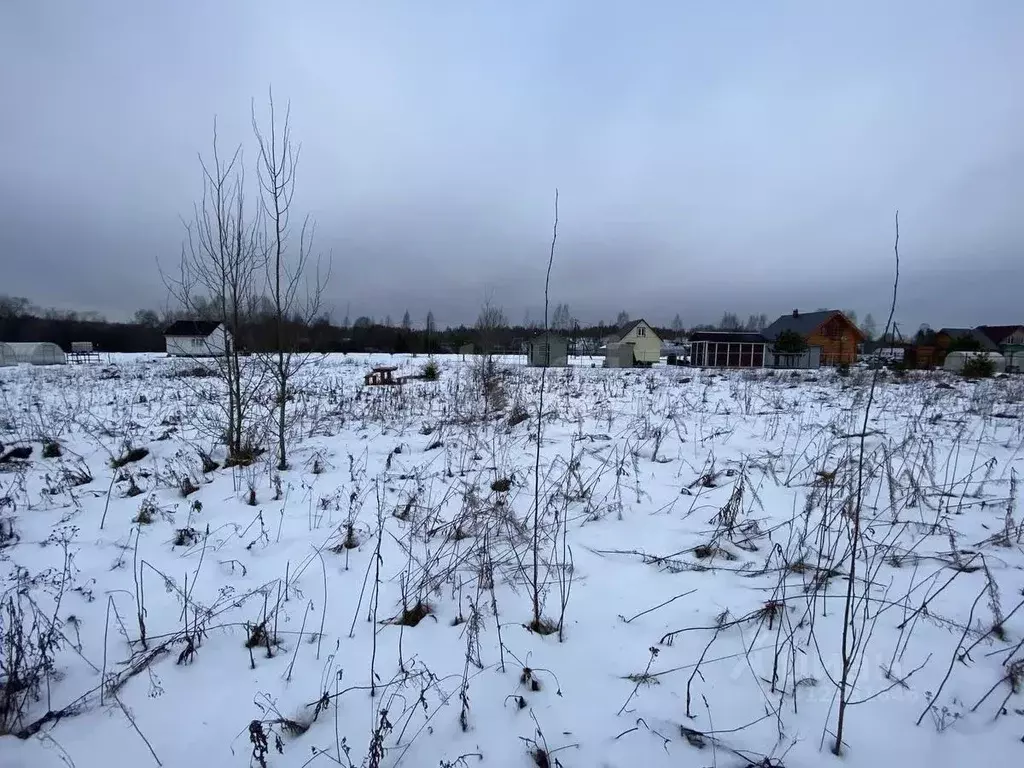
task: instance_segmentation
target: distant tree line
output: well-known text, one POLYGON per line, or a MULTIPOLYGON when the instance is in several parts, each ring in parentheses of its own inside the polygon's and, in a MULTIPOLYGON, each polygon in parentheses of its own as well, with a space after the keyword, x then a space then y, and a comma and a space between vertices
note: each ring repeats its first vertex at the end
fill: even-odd
MULTIPOLYGON (((543 330, 543 322, 525 316, 521 324, 511 324, 501 307, 484 305, 475 324, 438 328, 430 311, 422 324, 415 324, 407 310, 396 326, 389 316, 382 321, 363 315, 350 322, 348 317, 337 325, 326 312, 307 322, 296 316, 285 320, 284 331, 299 350, 315 352, 358 352, 433 353, 456 352, 473 343, 475 351, 518 352, 522 343, 543 330)), ((219 320, 216 299, 193 301, 196 311, 139 309, 130 322, 111 322, 96 313, 41 309, 25 298, 0 295, 0 341, 52 341, 68 351, 73 341, 92 341, 101 352, 159 352, 165 349, 163 330, 178 319, 219 320)), ((582 348, 595 348, 601 341, 629 323, 630 315, 622 310, 613 322, 582 325, 572 313, 568 304, 558 303, 548 319, 548 328, 577 340, 582 348)), ((254 352, 272 349, 276 331, 274 305, 267 297, 257 297, 246 309, 241 329, 233 329, 240 347, 254 352)), ((689 330, 761 330, 770 323, 766 314, 750 315, 744 323, 736 313, 725 312, 717 325, 696 325, 689 330)), ((677 313, 669 327, 656 328, 663 339, 673 339, 687 332, 677 313)), ((870 339, 877 331, 869 314, 860 325, 870 339)), ((846 314, 856 322, 856 313, 847 310, 846 314)))
MULTIPOLYGON (((336 325, 325 312, 308 323, 294 316, 285 320, 285 332, 298 350, 316 352, 363 352, 428 353, 456 352, 471 343, 477 351, 485 349, 494 352, 518 352, 522 343, 541 331, 544 324, 525 320, 521 325, 511 325, 501 307, 484 306, 475 325, 438 328, 432 312, 428 312, 422 325, 415 328, 409 312, 405 312, 399 324, 363 316, 336 325)), ((130 322, 112 322, 95 313, 41 309, 25 298, 0 296, 0 342, 51 341, 69 351, 72 341, 91 341, 102 352, 159 352, 165 349, 163 330, 178 319, 219 320, 217 299, 193 300, 194 311, 139 309, 130 322)), ((241 349, 255 352, 272 349, 275 342, 275 314, 273 304, 262 296, 245 309, 240 327, 232 330, 241 349)), ((549 322, 549 327, 576 338, 598 341, 614 332, 616 327, 602 323, 583 327, 569 314, 568 305, 559 305, 549 322)))
POLYGON ((135 323, 113 323, 96 313, 44 309, 37 307, 25 298, 0 296, 0 342, 19 342, 50 341, 69 351, 73 341, 91 341, 101 350, 124 352, 143 352, 164 349, 164 341, 159 316, 153 324, 142 325, 135 323))

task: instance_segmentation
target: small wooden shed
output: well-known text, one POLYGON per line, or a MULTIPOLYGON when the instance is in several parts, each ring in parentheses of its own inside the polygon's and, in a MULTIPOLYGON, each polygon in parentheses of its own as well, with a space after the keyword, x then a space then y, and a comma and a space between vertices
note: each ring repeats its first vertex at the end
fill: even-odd
POLYGON ((527 351, 528 365, 532 367, 566 367, 568 363, 568 339, 560 334, 545 332, 527 342, 527 351))
POLYGON ((605 356, 603 367, 608 368, 633 368, 636 364, 636 360, 634 354, 634 346, 627 343, 611 341, 607 343, 605 347, 605 356))

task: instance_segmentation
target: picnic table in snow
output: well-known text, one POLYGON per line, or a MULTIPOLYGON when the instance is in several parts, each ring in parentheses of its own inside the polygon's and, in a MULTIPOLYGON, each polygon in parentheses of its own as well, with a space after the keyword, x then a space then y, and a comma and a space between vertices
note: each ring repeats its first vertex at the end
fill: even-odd
POLYGON ((391 385, 405 383, 405 377, 393 377, 394 372, 398 370, 397 366, 375 366, 371 371, 364 376, 364 384, 368 386, 391 385))

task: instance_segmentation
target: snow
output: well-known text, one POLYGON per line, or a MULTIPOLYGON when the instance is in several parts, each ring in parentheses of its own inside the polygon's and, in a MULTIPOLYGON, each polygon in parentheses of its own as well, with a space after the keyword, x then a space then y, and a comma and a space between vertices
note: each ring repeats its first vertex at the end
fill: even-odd
MULTIPOLYGON (((882 375, 874 391, 861 462, 859 446, 872 373, 708 371, 659 366, 649 370, 602 369, 597 358, 543 373, 518 358, 499 359, 497 393, 485 400, 478 361, 439 356, 440 381, 364 388, 361 377, 373 364, 394 363, 402 375, 418 372, 427 359, 385 355, 318 357, 302 370, 290 404, 290 470, 277 474, 271 450, 251 466, 203 472, 200 450, 221 463, 218 380, 179 375, 188 362, 125 354, 98 366, 0 369, 0 444, 33 447, 30 458, 0 463, 0 576, 3 580, 2 638, 13 631, 8 605, 26 610, 25 632, 59 632, 52 668, 12 731, 20 731, 51 711, 65 714, 26 737, 0 736, 1 766, 256 765, 250 727, 267 736, 266 765, 530 766, 538 747, 563 766, 816 766, 840 759, 851 766, 959 766, 984 760, 1019 762, 1024 734, 1024 579, 1019 474, 1024 436, 1024 380, 1007 376, 973 384, 946 373, 882 375), (842 759, 833 756, 854 509, 859 494, 861 514, 850 639, 855 642, 842 759), (557 624, 565 604, 562 634, 530 631, 537 412, 542 374, 544 391, 539 477, 538 567, 545 619, 557 624), (432 611, 414 627, 387 622, 403 612, 403 593, 432 611), (110 464, 129 444, 149 454, 115 471, 110 464), (265 618, 272 648, 245 645, 265 618), (46 441, 59 441, 63 455, 43 457, 46 441), (68 478, 84 469, 91 480, 76 485, 68 478), (182 496, 186 476, 199 490, 182 496), (144 507, 152 522, 135 524, 144 507)), ((12 663, 10 643, 0 640, 4 675, 12 663)))

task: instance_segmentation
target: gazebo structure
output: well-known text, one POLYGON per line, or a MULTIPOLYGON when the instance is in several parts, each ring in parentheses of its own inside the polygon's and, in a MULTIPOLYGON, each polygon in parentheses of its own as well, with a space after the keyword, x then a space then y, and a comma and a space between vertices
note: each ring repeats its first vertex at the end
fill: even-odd
POLYGON ((738 332, 700 331, 692 334, 689 340, 691 365, 701 367, 760 368, 765 366, 768 355, 768 340, 759 333, 749 332, 738 332))

